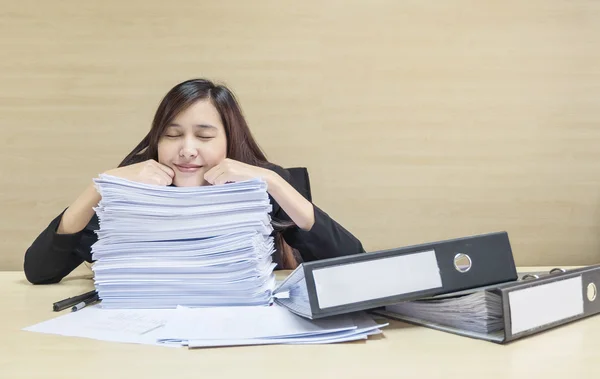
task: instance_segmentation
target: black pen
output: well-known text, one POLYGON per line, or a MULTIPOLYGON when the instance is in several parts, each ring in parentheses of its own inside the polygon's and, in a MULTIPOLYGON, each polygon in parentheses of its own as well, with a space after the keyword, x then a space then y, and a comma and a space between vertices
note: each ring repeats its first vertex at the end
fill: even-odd
POLYGON ((86 306, 99 301, 100 300, 98 295, 96 294, 95 296, 88 298, 72 307, 72 312, 74 312, 84 308, 86 306))
POLYGON ((97 295, 96 289, 94 290, 83 294, 66 299, 53 303, 53 311, 58 312, 56 311, 61 311, 68 308, 73 306, 78 303, 94 296, 97 295))

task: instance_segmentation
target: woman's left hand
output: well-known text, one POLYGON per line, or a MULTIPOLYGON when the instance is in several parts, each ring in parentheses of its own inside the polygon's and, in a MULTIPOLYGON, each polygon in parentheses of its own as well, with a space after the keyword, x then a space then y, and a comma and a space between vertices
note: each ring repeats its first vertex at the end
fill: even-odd
POLYGON ((236 182, 261 177, 267 182, 269 193, 296 225, 303 230, 310 231, 315 222, 314 208, 311 202, 307 200, 289 183, 276 173, 268 169, 254 166, 230 159, 226 158, 220 163, 206 172, 204 175, 205 180, 211 184, 223 184, 229 182, 236 182))
POLYGON ((266 178, 269 174, 268 170, 231 159, 227 158, 220 163, 209 170, 204 175, 204 179, 209 183, 214 185, 227 183, 228 182, 237 182, 262 177, 266 178))

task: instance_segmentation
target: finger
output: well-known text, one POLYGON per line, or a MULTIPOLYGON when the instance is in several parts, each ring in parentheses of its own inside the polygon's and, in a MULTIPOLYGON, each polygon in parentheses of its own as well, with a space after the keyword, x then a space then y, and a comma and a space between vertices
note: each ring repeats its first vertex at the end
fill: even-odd
POLYGON ((215 170, 217 166, 213 166, 213 167, 209 169, 205 172, 203 176, 204 176, 205 179, 211 176, 214 171, 215 170))
POLYGON ((154 162, 156 167, 157 167, 163 171, 172 178, 174 177, 175 173, 173 169, 168 166, 155 161, 154 162))
POLYGON ((220 171, 219 175, 214 178, 212 184, 217 185, 224 184, 228 182, 231 182, 229 173, 221 172, 220 171))
POLYGON ((173 178, 168 174, 164 171, 157 168, 153 176, 158 185, 170 185, 172 182, 173 178))
POLYGON ((208 178, 205 178, 206 181, 211 184, 217 184, 217 179, 223 176, 224 175, 224 171, 220 170, 222 171, 217 171, 212 173, 208 178))
POLYGON ((219 164, 208 170, 204 175, 204 179, 208 182, 212 184, 214 184, 214 179, 220 175, 224 172, 224 168, 219 164))

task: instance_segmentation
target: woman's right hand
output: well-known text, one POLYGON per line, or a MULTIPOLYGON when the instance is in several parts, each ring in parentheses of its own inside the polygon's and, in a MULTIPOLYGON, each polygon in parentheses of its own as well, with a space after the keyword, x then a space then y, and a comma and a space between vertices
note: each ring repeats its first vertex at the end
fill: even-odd
POLYGON ((108 170, 105 174, 114 176, 133 181, 147 184, 156 185, 167 186, 172 184, 175 173, 171 168, 152 159, 126 166, 108 170))
MULTIPOLYGON (((84 229, 94 215, 94 207, 96 207, 101 199, 100 195, 97 191, 94 184, 91 182, 84 192, 67 208, 62 217, 57 230, 57 234, 70 234, 78 232, 84 229)), ((159 163, 154 160, 148 160, 139 163, 108 170, 105 174, 114 176, 133 181, 149 184, 166 186, 172 183, 174 175, 174 171, 169 167, 159 163)))

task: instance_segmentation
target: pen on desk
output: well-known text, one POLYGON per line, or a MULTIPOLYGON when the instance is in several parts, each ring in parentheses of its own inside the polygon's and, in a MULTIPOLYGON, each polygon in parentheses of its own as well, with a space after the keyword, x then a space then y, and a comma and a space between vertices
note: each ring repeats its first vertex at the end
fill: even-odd
POLYGON ((88 305, 99 301, 100 300, 98 295, 96 294, 95 296, 88 298, 72 307, 72 312, 74 312, 82 309, 88 305))
POLYGON ((66 309, 87 299, 97 295, 96 289, 83 294, 65 299, 54 303, 53 306, 53 311, 57 312, 66 309))

